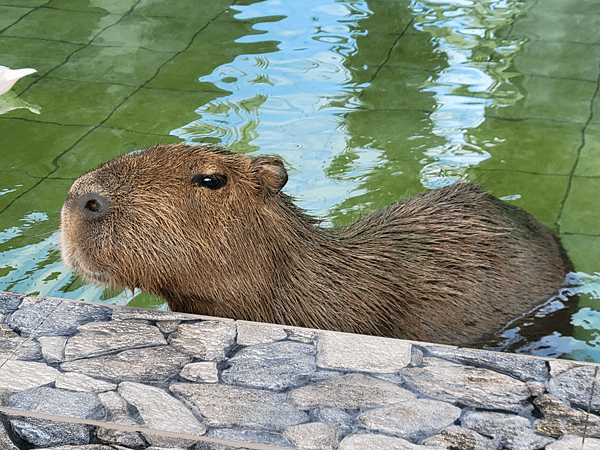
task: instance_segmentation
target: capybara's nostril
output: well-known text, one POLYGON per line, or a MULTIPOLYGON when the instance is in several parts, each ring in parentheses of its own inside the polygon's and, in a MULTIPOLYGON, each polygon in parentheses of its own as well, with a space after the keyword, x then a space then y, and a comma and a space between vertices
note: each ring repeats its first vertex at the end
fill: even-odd
POLYGON ((104 196, 93 192, 82 195, 77 201, 77 206, 87 218, 92 219, 100 218, 106 215, 110 209, 110 201, 104 196))

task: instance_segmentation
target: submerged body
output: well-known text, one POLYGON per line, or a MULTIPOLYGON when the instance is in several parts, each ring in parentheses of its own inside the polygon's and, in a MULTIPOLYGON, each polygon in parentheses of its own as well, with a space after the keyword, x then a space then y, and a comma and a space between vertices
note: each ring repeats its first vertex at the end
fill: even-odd
POLYGON ((212 147, 164 145, 119 157, 80 177, 69 192, 61 213, 61 241, 63 260, 90 281, 105 285, 144 289, 164 297, 172 310, 213 316, 444 343, 468 343, 488 333, 551 297, 573 267, 554 233, 525 211, 499 200, 472 184, 460 183, 424 193, 381 209, 344 228, 322 228, 280 192, 288 177, 280 159, 264 157, 253 159, 212 147))

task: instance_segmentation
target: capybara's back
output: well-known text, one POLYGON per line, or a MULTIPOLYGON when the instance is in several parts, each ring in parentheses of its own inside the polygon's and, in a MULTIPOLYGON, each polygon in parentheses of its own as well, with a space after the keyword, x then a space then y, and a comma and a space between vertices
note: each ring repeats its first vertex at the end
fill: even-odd
POLYGON ((526 212, 493 197, 475 185, 460 182, 387 206, 344 228, 323 228, 280 192, 288 178, 281 159, 264 157, 254 159, 213 147, 161 145, 116 158, 79 178, 68 193, 61 215, 61 246, 64 260, 90 281, 106 285, 143 289, 165 297, 172 310, 216 316, 443 343, 467 343, 492 331, 551 297, 573 267, 554 233, 526 212))

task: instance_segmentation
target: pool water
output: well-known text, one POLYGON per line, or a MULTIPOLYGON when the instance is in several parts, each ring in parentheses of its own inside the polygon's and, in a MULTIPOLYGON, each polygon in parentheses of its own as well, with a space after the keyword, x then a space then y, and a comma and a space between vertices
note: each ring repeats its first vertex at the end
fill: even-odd
POLYGON ((150 307, 166 308, 160 299, 147 294, 88 286, 61 263, 58 247, 59 212, 68 189, 77 176, 122 153, 160 143, 217 143, 251 155, 277 155, 285 160, 291 177, 284 191, 296 198, 298 204, 330 225, 344 225, 371 210, 461 178, 476 180, 497 196, 528 211, 559 234, 575 266, 581 287, 568 289, 533 314, 518 320, 483 347, 600 362, 600 98, 600 3, 591 1, 381 0, 292 0, 178 2, 169 0, 0 0, 0 66, 37 69, 0 96, 0 290, 150 307))

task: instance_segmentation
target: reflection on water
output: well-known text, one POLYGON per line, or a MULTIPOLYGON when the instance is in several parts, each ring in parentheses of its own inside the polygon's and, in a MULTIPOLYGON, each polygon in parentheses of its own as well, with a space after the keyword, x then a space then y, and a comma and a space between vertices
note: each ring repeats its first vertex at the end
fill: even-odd
POLYGON ((423 153, 433 162, 426 163, 421 170, 421 183, 428 188, 434 188, 449 184, 464 176, 467 168, 476 165, 491 156, 489 152, 496 142, 488 142, 483 146, 469 139, 467 130, 475 128, 485 120, 487 106, 502 107, 511 105, 523 97, 518 88, 511 83, 510 78, 515 75, 507 69, 521 49, 523 40, 500 37, 495 34, 510 25, 523 7, 522 2, 482 2, 462 1, 450 2, 424 1, 414 9, 421 16, 414 28, 428 32, 438 44, 440 51, 446 53, 448 66, 439 72, 434 84, 424 89, 435 93, 436 108, 430 116, 433 123, 432 133, 444 138, 446 144, 429 149, 423 153))
POLYGON ((319 0, 311 0, 297 4, 270 0, 243 6, 237 5, 231 7, 240 12, 234 17, 239 20, 262 18, 268 21, 256 24, 254 28, 263 32, 238 39, 238 43, 277 42, 276 51, 257 55, 241 55, 229 64, 222 65, 208 75, 201 77, 199 81, 208 82, 232 94, 202 106, 198 109, 199 119, 171 132, 189 143, 212 142, 223 144, 241 152, 258 151, 262 154, 275 154, 283 157, 293 169, 294 175, 286 187, 286 192, 302 201, 304 207, 323 215, 332 207, 344 199, 354 187, 350 181, 326 179, 321 171, 334 156, 344 151, 347 137, 344 125, 344 114, 359 105, 355 93, 362 87, 352 81, 351 73, 344 65, 346 58, 357 51, 356 37, 366 32, 360 29, 358 22, 370 13, 365 2, 330 3, 326 4, 319 0))
MULTIPOLYGON (((160 35, 170 19, 134 14, 124 35, 105 29, 85 52, 107 55, 133 51, 127 46, 119 47, 122 37, 153 61, 164 57, 171 47, 190 55, 185 60, 193 67, 177 67, 209 87, 211 100, 195 105, 196 120, 182 120, 180 113, 166 118, 162 109, 148 113, 149 101, 127 111, 152 125, 159 114, 173 135, 189 143, 218 143, 243 153, 270 154, 283 157, 291 171, 285 192, 295 197, 299 206, 325 219, 325 225, 345 225, 366 212, 430 188, 446 185, 461 177, 473 179, 482 174, 474 170, 485 166, 484 185, 506 200, 531 211, 549 226, 557 222, 563 196, 563 161, 574 145, 568 139, 552 145, 535 144, 548 136, 567 136, 573 124, 553 115, 551 125, 538 120, 540 111, 554 110, 531 96, 535 90, 515 62, 530 51, 528 34, 512 32, 521 17, 526 18, 532 2, 500 0, 348 0, 309 0, 302 2, 265 0, 230 6, 234 16, 220 22, 226 42, 213 51, 220 65, 192 64, 206 57, 192 46, 188 49, 172 35, 160 35), (546 188, 537 186, 540 174, 552 176, 546 188), (230 51, 225 58, 216 55, 222 47, 230 51), (548 206, 542 199, 559 199, 548 206)), ((15 213, 14 223, 0 231, 0 289, 134 305, 157 306, 157 299, 126 291, 110 291, 83 284, 60 262, 56 233, 48 233, 60 207, 58 203, 38 213, 15 213)), ((598 348, 600 328, 600 275, 576 274, 582 286, 567 288, 541 308, 518 320, 481 346, 551 356, 600 361, 598 348)), ((33 184, 28 166, 9 168, 14 180, 0 187, 0 198, 10 196, 33 184)), ((79 83, 95 80, 99 62, 89 62, 92 72, 75 71, 81 54, 55 73, 79 83)), ((146 69, 137 58, 121 72, 143 78, 146 69)), ((103 73, 109 83, 118 82, 120 70, 103 73)), ((122 131, 114 124, 105 132, 117 134, 122 131)), ((115 156, 115 149, 107 149, 104 160, 115 156)), ((582 131, 574 125, 572 135, 580 139, 582 131)), ((66 105, 76 113, 82 105, 66 105)), ((543 60, 554 58, 555 52, 548 52, 543 60)), ((182 22, 175 20, 174 33, 182 22)))

